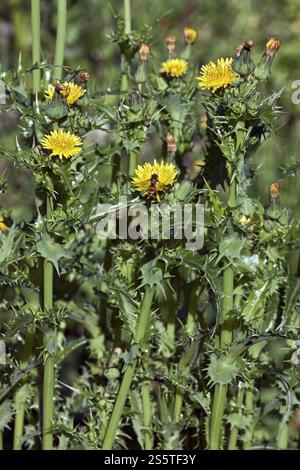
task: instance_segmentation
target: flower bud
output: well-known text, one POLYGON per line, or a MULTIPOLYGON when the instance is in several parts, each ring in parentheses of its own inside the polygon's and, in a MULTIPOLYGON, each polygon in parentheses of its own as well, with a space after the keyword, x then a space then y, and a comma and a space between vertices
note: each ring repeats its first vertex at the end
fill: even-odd
POLYGON ((68 114, 68 108, 62 97, 60 93, 62 93, 66 91, 66 87, 62 84, 61 83, 57 83, 55 92, 52 100, 48 105, 45 110, 46 115, 52 119, 52 120, 57 121, 67 116, 68 114))
POLYGON ((273 181, 269 188, 269 191, 270 201, 274 201, 278 199, 280 194, 280 185, 278 181, 275 181, 274 183, 273 181))
POLYGON ((254 75, 256 79, 261 80, 267 80, 271 75, 271 66, 275 56, 280 47, 280 41, 277 37, 272 37, 267 40, 266 46, 266 50, 262 57, 260 62, 256 66, 254 70, 254 75))
POLYGON ((281 42, 278 38, 274 37, 270 37, 267 42, 266 45, 266 53, 270 56, 274 56, 278 51, 280 47, 281 43, 281 42))
POLYGON ((197 39, 198 33, 197 29, 192 27, 185 27, 184 30, 184 38, 186 43, 190 45, 191 44, 193 44, 196 40, 197 39))
POLYGON ((167 148, 168 152, 173 154, 174 153, 176 152, 177 146, 174 138, 172 134, 168 133, 166 138, 167 144, 167 148))
POLYGON ((148 60, 150 56, 150 48, 148 44, 143 43, 140 47, 139 50, 139 52, 140 60, 143 62, 149 61, 148 60))
POLYGON ((166 39, 166 43, 169 54, 170 55, 172 55, 174 53, 176 46, 176 37, 172 35, 169 35, 166 39))
POLYGON ((249 41, 246 41, 237 48, 236 57, 232 65, 233 70, 243 77, 249 75, 254 69, 254 64, 251 57, 251 49, 253 45, 253 41, 251 40, 247 40, 249 41))
POLYGON ((78 74, 78 80, 80 85, 86 85, 88 82, 90 78, 89 73, 85 71, 80 71, 78 74))

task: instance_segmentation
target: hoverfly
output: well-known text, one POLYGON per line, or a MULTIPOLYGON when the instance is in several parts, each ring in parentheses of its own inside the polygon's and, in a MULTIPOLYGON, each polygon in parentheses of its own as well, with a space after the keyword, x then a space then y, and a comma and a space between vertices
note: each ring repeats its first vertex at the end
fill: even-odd
MULTIPOLYGON (((159 183, 158 175, 155 173, 153 173, 150 178, 149 183, 149 185, 147 191, 147 199, 155 198, 158 200, 160 200, 158 193, 157 186, 158 181, 159 183)), ((160 183, 160 186, 162 186, 159 191, 163 191, 165 186, 160 183)))

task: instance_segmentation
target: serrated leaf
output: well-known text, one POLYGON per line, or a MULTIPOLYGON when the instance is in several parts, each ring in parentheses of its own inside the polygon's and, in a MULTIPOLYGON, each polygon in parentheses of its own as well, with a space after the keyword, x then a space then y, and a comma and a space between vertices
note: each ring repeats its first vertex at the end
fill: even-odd
POLYGON ((36 243, 38 253, 47 261, 51 262, 54 266, 59 275, 58 263, 61 258, 65 258, 69 257, 64 249, 52 239, 48 233, 44 232, 41 239, 36 243))

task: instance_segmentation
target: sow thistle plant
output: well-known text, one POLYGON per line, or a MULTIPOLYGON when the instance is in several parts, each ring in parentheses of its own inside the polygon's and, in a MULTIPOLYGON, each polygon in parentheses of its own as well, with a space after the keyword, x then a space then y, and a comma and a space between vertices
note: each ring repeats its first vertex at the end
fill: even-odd
MULTIPOLYGON (((299 429, 295 423, 299 404, 299 283, 289 268, 287 254, 299 248, 299 226, 288 209, 280 206, 280 181, 270 181, 267 205, 250 195, 250 186, 256 174, 251 157, 265 139, 275 134, 279 109, 277 102, 283 89, 266 96, 264 82, 270 78, 272 63, 280 46, 279 38, 269 38, 260 62, 254 63, 251 54, 253 41, 246 41, 238 47, 235 57, 218 58, 200 66, 191 60, 198 29, 188 25, 184 28, 185 51, 178 50, 175 37, 169 35, 158 62, 152 58, 151 30, 132 31, 130 2, 125 1, 125 19, 116 18, 117 28, 111 39, 120 46, 121 66, 118 93, 112 97, 110 89, 99 93, 90 86, 88 72, 63 67, 65 8, 60 3, 58 39, 54 67, 41 59, 34 35, 33 68, 2 73, 7 95, 6 110, 17 110, 20 116, 16 148, 1 147, 1 154, 18 167, 28 169, 33 180, 31 218, 16 218, 4 203, 8 195, 5 182, 1 183, 0 237, 1 293, 1 341, 5 343, 6 363, 1 365, 0 426, 2 448, 8 449, 13 440, 13 449, 207 449, 298 448, 299 429), (204 246, 189 250, 183 237, 143 237, 143 223, 135 224, 137 239, 99 236, 98 225, 109 212, 118 210, 126 198, 122 210, 144 203, 149 215, 165 203, 171 212, 175 207, 202 204, 205 212, 204 246)), ((170 233, 176 234, 185 224, 170 217, 170 233)), ((33 1, 33 30, 38 32, 38 2, 33 1)), ((283 178, 298 169, 298 164, 281 170, 283 178)), ((196 234, 201 230, 194 215, 192 222, 196 234)), ((135 221, 129 216, 128 225, 135 221)))

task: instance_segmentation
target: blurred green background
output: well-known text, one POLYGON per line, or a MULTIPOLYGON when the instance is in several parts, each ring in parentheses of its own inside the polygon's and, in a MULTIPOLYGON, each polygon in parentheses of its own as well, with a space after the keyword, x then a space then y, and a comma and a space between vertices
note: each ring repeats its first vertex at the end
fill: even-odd
MULTIPOLYGON (((282 114, 278 123, 276 138, 269 139, 261 148, 255 157, 259 171, 252 191, 266 202, 269 184, 279 176, 281 167, 285 167, 298 158, 300 119, 300 106, 292 103, 292 82, 300 78, 300 0, 206 0, 132 0, 133 29, 140 29, 146 24, 152 25, 152 60, 158 63, 166 55, 165 40, 166 34, 173 33, 177 38, 179 51, 183 40, 182 30, 184 26, 193 26, 199 29, 199 36, 196 44, 193 48, 193 59, 197 66, 221 56, 233 56, 239 43, 252 38, 254 42, 253 54, 258 58, 263 52, 266 38, 270 35, 278 36, 283 44, 274 62, 272 80, 266 86, 274 90, 286 85, 280 103, 282 114)), ((118 47, 110 41, 109 36, 115 26, 113 15, 123 13, 123 0, 68 0, 68 24, 65 63, 73 67, 81 66, 89 71, 99 90, 115 87, 119 76, 119 65, 120 59, 118 47)), ((30 0, 1 0, 0 9, 0 61, 2 70, 14 67, 21 52, 24 67, 31 66, 30 0)), ((42 40, 43 58, 52 64, 55 44, 57 0, 42 0, 42 40)), ((298 176, 285 179, 282 183, 281 203, 292 208, 296 217, 299 213, 298 200, 300 193, 300 180, 298 176)), ((2 114, 0 121, 1 143, 11 141, 16 124, 16 116, 2 114)), ((14 178, 13 184, 19 180, 14 178)))

